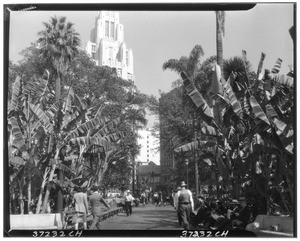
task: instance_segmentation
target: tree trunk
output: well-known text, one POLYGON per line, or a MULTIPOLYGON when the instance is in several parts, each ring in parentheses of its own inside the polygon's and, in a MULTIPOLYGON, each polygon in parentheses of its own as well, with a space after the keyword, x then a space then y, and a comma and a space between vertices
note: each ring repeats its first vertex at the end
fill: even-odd
POLYGON ((50 169, 48 166, 45 170, 44 176, 43 177, 43 181, 41 187, 38 201, 36 210, 36 214, 39 214, 42 202, 42 197, 44 189, 46 182, 47 176, 50 170, 50 169))
MULTIPOLYGON (((57 71, 57 77, 55 85, 55 100, 57 103, 61 97, 61 73, 60 69, 62 68, 58 68, 57 71)), ((56 205, 57 209, 56 212, 58 212, 62 213, 63 209, 63 195, 61 187, 60 189, 59 187, 57 193, 57 198, 56 205)), ((62 170, 59 170, 58 173, 58 177, 59 181, 63 182, 64 178, 64 174, 62 170)), ((55 169, 53 172, 54 173, 55 169)))
POLYGON ((223 27, 224 21, 224 16, 222 11, 216 11, 216 41, 217 59, 217 64, 220 66, 221 70, 221 74, 223 71, 222 72, 223 55, 223 35, 224 25, 223 27))
MULTIPOLYGON (((46 211, 48 201, 50 193, 50 183, 53 179, 54 173, 56 168, 56 164, 54 164, 53 166, 52 164, 51 171, 49 176, 48 185, 47 183, 47 188, 44 199, 43 203, 42 212, 43 213, 47 212, 46 211)), ((57 148, 56 154, 54 159, 56 159, 57 160, 59 156, 59 151, 57 148)))

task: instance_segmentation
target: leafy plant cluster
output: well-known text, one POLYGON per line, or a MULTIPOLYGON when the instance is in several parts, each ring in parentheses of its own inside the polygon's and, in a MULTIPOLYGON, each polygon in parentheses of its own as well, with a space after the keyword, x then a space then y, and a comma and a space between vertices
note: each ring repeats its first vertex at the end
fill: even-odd
POLYGON ((130 186, 131 157, 138 154, 137 136, 134 129, 143 127, 146 123, 145 112, 148 96, 139 92, 133 82, 122 79, 117 76, 115 69, 97 66, 85 52, 77 49, 79 41, 78 35, 71 24, 67 23, 65 18, 56 18, 51 18, 50 23, 44 23, 46 29, 38 34, 42 37, 21 53, 25 57, 17 64, 10 63, 9 82, 9 97, 7 113, 8 121, 8 155, 10 198, 10 213, 44 213, 49 211, 49 206, 54 212, 59 210, 59 205, 65 208, 69 205, 71 192, 76 185, 89 189, 93 184, 105 188, 106 183, 110 183, 111 187, 124 189, 130 186), (108 171, 112 175, 105 175, 108 171), (63 199, 59 199, 60 192, 63 199), (122 166, 121 169, 114 166, 122 166))

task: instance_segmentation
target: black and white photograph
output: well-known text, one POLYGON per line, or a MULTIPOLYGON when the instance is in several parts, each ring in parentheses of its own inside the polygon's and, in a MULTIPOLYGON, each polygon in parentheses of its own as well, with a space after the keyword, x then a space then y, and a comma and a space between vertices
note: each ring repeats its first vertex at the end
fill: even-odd
POLYGON ((3 237, 53 237, 126 238, 130 237, 149 238, 233 238, 297 238, 297 174, 296 151, 296 45, 296 2, 159 2, 35 3, 3 4, 3 156, 3 237))

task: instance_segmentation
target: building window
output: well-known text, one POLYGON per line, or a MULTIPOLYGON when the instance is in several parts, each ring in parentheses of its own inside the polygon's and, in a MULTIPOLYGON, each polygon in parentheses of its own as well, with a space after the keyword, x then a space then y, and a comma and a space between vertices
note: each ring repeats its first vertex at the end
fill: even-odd
POLYGON ((114 38, 114 22, 110 22, 110 38, 114 38))
POLYGON ((112 61, 113 57, 113 48, 111 47, 109 47, 109 61, 112 61))
POLYGON ((109 37, 109 21, 105 21, 105 37, 109 37))
POLYGON ((126 51, 126 65, 128 66, 129 65, 128 56, 128 51, 126 51))
POLYGON ((92 52, 95 52, 96 50, 96 46, 94 45, 90 46, 92 47, 92 52))

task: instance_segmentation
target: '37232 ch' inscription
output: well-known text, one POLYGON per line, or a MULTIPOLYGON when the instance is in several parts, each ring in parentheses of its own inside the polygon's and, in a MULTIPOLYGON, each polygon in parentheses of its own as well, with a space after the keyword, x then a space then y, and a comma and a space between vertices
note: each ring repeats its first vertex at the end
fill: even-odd
POLYGON ((78 231, 33 231, 32 237, 80 237, 82 235, 82 231, 76 230, 78 231))
POLYGON ((230 230, 220 231, 210 231, 203 230, 199 231, 182 231, 182 235, 180 237, 186 238, 191 237, 191 238, 204 237, 226 237, 228 235, 229 231, 230 230))

